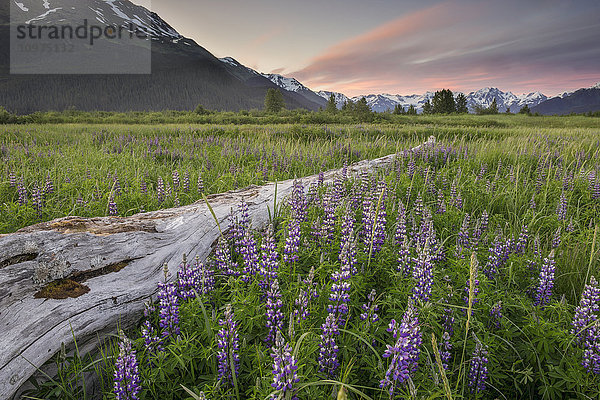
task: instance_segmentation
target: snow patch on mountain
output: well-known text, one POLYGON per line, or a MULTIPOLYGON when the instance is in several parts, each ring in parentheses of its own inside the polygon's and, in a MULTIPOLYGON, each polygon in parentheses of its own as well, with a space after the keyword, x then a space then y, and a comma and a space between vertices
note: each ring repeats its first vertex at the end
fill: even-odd
POLYGON ((285 77, 279 74, 268 74, 262 73, 261 75, 271 81, 278 86, 288 91, 299 92, 305 90, 310 90, 294 78, 285 77))
POLYGON ((44 19, 50 14, 62 9, 62 7, 56 7, 58 8, 51 9, 44 13, 25 22, 25 24, 31 24, 31 22, 36 21, 38 21, 44 19))
POLYGON ((332 95, 333 93, 337 108, 341 108, 349 99, 347 96, 342 93, 337 92, 325 91, 317 91, 316 94, 328 101, 329 100, 331 95, 332 95))
POLYGON ((22 11, 27 12, 30 10, 23 4, 25 3, 18 2, 15 0, 14 1, 14 2, 22 11))

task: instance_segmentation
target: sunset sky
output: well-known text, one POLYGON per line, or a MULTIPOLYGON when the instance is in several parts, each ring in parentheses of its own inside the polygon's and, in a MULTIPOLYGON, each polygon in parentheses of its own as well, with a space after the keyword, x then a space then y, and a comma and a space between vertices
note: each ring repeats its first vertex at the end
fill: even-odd
POLYGON ((309 0, 297 1, 267 0, 152 0, 152 9, 182 34, 191 38, 218 57, 231 56, 246 65, 263 72, 274 72, 294 77, 312 89, 339 91, 351 96, 372 93, 410 94, 445 88, 467 92, 491 85, 518 94, 539 90, 548 95, 592 85, 600 80, 600 0, 526 0, 481 1, 469 0, 432 1, 370 0, 309 0))

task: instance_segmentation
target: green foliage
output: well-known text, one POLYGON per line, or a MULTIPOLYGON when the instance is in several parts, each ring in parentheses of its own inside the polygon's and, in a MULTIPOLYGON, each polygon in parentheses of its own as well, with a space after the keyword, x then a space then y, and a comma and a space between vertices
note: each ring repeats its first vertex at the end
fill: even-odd
MULTIPOLYGON (((596 222, 600 217, 600 207, 590 192, 584 172, 600 158, 595 129, 556 130, 493 128, 435 130, 440 146, 424 152, 402 153, 411 137, 398 133, 398 127, 390 127, 384 135, 368 128, 345 131, 345 140, 360 144, 369 139, 373 146, 395 146, 400 154, 392 170, 381 170, 365 182, 386 182, 388 190, 385 203, 379 194, 372 206, 385 210, 385 237, 381 251, 373 252, 372 241, 365 239, 363 205, 373 200, 358 179, 343 180, 339 190, 348 195, 336 202, 334 234, 331 241, 313 234, 325 218, 321 203, 332 187, 315 187, 306 220, 301 223, 302 241, 298 262, 282 262, 288 225, 294 214, 286 203, 279 207, 275 223, 279 267, 277 271, 281 289, 282 312, 285 317, 284 336, 297 360, 300 383, 295 384, 300 399, 329 399, 333 391, 343 398, 389 399, 388 393, 378 388, 390 361, 381 355, 395 340, 386 329, 391 319, 401 320, 416 281, 411 275, 398 272, 398 247, 394 240, 400 200, 408 211, 408 231, 416 242, 423 226, 424 212, 414 209, 417 195, 432 214, 433 227, 446 256, 435 263, 431 302, 416 302, 423 340, 419 364, 411 379, 414 386, 400 385, 399 398, 444 398, 444 391, 429 338, 443 336, 445 316, 454 316, 451 357, 446 371, 451 398, 516 399, 599 398, 600 376, 587 373, 581 365, 583 350, 575 345, 571 329, 572 316, 590 267, 590 275, 598 276, 599 252, 593 246, 596 222), (333 272, 340 269, 341 219, 351 212, 356 218, 357 271, 350 279, 350 316, 336 339, 341 363, 339 375, 331 380, 320 372, 317 364, 320 327, 326 317, 333 272), (549 306, 535 306, 530 294, 539 280, 540 258, 536 257, 532 238, 539 234, 542 256, 550 253, 552 237, 558 226, 563 229, 562 243, 556 250, 556 284, 549 306), (523 252, 512 252, 492 280, 483 273, 495 237, 516 240, 525 224, 531 234, 523 252), (472 331, 489 351, 489 384, 483 394, 471 394, 466 377, 475 344, 472 331), (292 316, 298 296, 311 266, 315 268, 318 296, 310 305, 308 319, 296 321, 292 316), (465 291, 471 251, 479 262, 477 300, 469 317, 465 311, 465 291), (467 214, 471 217, 469 233, 475 233, 484 210, 490 215, 488 228, 463 251, 457 245, 457 233, 467 214), (573 174, 573 189, 569 191, 567 215, 574 220, 572 233, 565 230, 569 221, 558 221, 555 208, 563 190, 563 178, 573 174), (369 324, 359 318, 369 292, 376 289, 379 320, 369 324), (497 328, 489 310, 501 300, 504 314, 497 328), (437 212, 440 192, 448 205, 445 213, 437 212), (452 188, 463 197, 463 205, 454 204, 452 188), (563 168, 560 172, 554 166, 560 162, 563 168), (537 207, 529 207, 532 196, 537 207), (540 176, 544 177, 543 184, 537 185, 540 176), (290 317, 296 322, 289 328, 290 317)), ((182 336, 165 340, 165 351, 152 354, 145 350, 138 326, 128 333, 135 341, 142 377, 143 399, 190 399, 188 390, 214 400, 236 399, 235 390, 217 382, 216 335, 226 304, 232 304, 240 327, 240 370, 238 379, 239 399, 266 399, 273 393, 270 346, 264 342, 266 331, 264 295, 258 276, 247 282, 216 270, 216 289, 196 300, 183 302, 180 312, 182 336)), ((68 366, 59 371, 60 380, 76 382, 63 393, 49 382, 30 395, 43 398, 60 398, 45 395, 55 389, 65 398, 78 398, 82 383, 75 380, 82 368, 68 366)), ((283 138, 309 142, 324 138, 330 140, 344 133, 296 126, 276 133, 283 138)), ((116 350, 113 346, 98 359, 106 398, 111 398, 110 378, 116 350)), ((231 246, 235 261, 243 266, 243 257, 231 246)), ((432 129, 426 128, 412 140, 421 141, 432 129)), ((227 131, 212 131, 211 136, 227 137, 227 131)), ((264 136, 252 138, 260 147, 265 140, 264 136)), ((158 317, 156 311, 149 320, 157 327, 158 317)), ((411 257, 416 257, 416 246, 410 245, 411 257)), ((258 242, 263 233, 255 232, 258 242)))
POLYGON ((335 95, 332 93, 329 98, 326 106, 325 111, 329 113, 334 114, 338 112, 337 103, 336 105, 335 95))
POLYGON ((279 89, 275 88, 269 88, 266 93, 264 106, 267 113, 277 113, 281 111, 285 108, 285 104, 282 93, 279 89))
POLYGON ((453 94, 451 90, 447 89, 443 89, 440 91, 436 91, 434 95, 432 100, 431 113, 438 114, 450 114, 456 112, 456 106, 453 94))
POLYGON ((202 115, 207 115, 211 113, 209 110, 205 109, 203 105, 202 104, 198 104, 194 111, 195 114, 202 115))
POLYGON ((456 112, 460 114, 464 114, 468 113, 468 104, 466 96, 462 93, 459 93, 456 97, 456 112))
POLYGON ((433 113, 433 109, 431 103, 429 99, 427 99, 423 106, 423 114, 428 115, 433 113))
POLYGON ((520 114, 531 115, 531 111, 528 105, 526 103, 519 111, 518 113, 520 114))
POLYGON ((393 114, 398 115, 402 115, 406 114, 406 113, 403 106, 399 104, 398 104, 394 107, 393 114))

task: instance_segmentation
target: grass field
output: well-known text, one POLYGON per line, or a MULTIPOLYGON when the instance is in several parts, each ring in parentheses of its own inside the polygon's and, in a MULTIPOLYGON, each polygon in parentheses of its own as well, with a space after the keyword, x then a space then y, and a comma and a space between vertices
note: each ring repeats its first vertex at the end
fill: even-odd
POLYGON ((297 186, 292 198, 279 209, 268 230, 253 232, 240 205, 235 226, 205 263, 181 262, 179 280, 159 283, 159 301, 151 305, 138 327, 107 343, 99 360, 57 357, 59 373, 54 382, 42 383, 30 396, 50 399, 87 397, 81 370, 95 370, 106 398, 115 398, 115 384, 131 383, 126 394, 148 399, 267 399, 309 399, 476 398, 596 399, 600 397, 600 288, 593 277, 599 277, 600 157, 600 120, 580 117, 464 116, 407 118, 403 124, 333 125, 142 125, 50 124, 0 126, 2 165, 0 173, 1 234, 30 224, 66 215, 125 215, 197 201, 203 193, 214 193, 261 182, 306 176, 364 159, 399 153, 395 166, 371 176, 340 176, 334 185, 297 186), (414 154, 405 151, 432 135, 437 138, 437 146, 414 154))

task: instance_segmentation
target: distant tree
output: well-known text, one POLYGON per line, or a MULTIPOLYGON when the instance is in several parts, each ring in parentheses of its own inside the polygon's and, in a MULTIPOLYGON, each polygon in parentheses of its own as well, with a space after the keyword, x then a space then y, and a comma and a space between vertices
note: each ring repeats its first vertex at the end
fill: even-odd
POLYGON ((329 98, 326 106, 325 111, 329 113, 335 113, 338 111, 336 102, 334 94, 332 93, 329 98))
POLYGON ((456 112, 460 114, 468 113, 468 109, 467 100, 466 96, 462 93, 459 93, 456 97, 456 112))
POLYGON ((447 114, 456 112, 456 107, 454 97, 451 90, 447 89, 443 89, 440 91, 436 91, 432 100, 432 113, 443 113, 447 114))
POLYGON ((423 108, 423 114, 431 114, 432 112, 432 107, 430 102, 429 99, 424 103, 423 108))
POLYGON ((402 105, 398 104, 394 106, 393 114, 397 115, 401 115, 405 114, 405 111, 402 105))
POLYGON ((362 121, 369 121, 373 117, 371 109, 367 102, 365 97, 363 97, 355 103, 353 107, 353 114, 357 117, 362 121))
POLYGON ((209 110, 205 109, 203 105, 202 104, 198 104, 194 111, 194 113, 198 114, 199 115, 207 115, 211 113, 209 110))
POLYGON ((528 105, 526 103, 519 111, 518 113, 520 114, 531 115, 531 111, 528 105))
POLYGON ((494 98, 491 104, 488 109, 488 113, 491 114, 498 114, 498 108, 496 98, 494 98))
POLYGON ((507 114, 512 114, 511 111, 510 107, 507 107, 506 111, 504 112, 507 114))
POLYGON ((406 112, 407 115, 417 115, 417 110, 416 108, 412 103, 408 108, 406 112))
POLYGON ((349 99, 345 101, 341 109, 344 112, 352 112, 354 108, 354 102, 351 100, 349 99))
POLYGON ((265 111, 272 113, 277 113, 285 108, 285 104, 282 93, 277 89, 271 88, 267 90, 265 98, 265 111))

